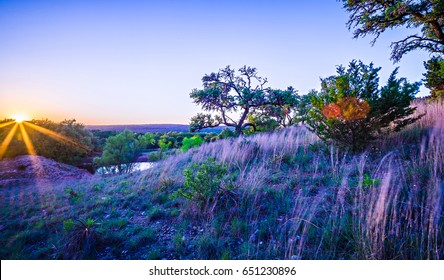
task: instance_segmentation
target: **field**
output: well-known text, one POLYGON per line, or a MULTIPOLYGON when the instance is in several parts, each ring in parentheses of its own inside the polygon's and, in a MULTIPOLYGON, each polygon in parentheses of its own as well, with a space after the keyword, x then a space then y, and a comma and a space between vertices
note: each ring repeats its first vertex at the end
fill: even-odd
POLYGON ((218 141, 170 157, 158 163, 150 170, 126 175, 101 177, 96 175, 84 180, 47 183, 36 180, 34 184, 7 186, 0 189, 1 210, 0 259, 444 259, 444 107, 442 103, 416 102, 417 114, 426 113, 424 117, 403 131, 380 140, 364 153, 350 154, 324 144, 303 126, 296 126, 275 132, 218 141), (214 182, 217 186, 209 195, 205 190, 195 191, 188 199, 179 193, 189 190, 184 187, 192 185, 185 175, 190 171, 195 172, 200 169, 215 176, 205 177, 200 182, 210 189, 214 182))

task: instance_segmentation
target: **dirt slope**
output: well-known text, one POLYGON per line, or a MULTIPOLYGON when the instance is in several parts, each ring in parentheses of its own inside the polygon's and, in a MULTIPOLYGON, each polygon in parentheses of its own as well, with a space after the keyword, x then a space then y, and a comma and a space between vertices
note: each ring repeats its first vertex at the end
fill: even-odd
POLYGON ((72 180, 86 178, 92 175, 85 170, 79 169, 75 167, 57 162, 40 156, 32 156, 26 155, 0 161, 0 186, 15 184, 22 184, 35 183, 39 181, 49 181, 72 180))

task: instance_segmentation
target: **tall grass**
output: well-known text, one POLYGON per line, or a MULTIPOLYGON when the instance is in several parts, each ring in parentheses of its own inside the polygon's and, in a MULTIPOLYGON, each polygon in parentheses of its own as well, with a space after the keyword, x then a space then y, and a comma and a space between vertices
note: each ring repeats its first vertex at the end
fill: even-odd
POLYGON ((231 176, 238 187, 239 199, 239 209, 226 216, 226 209, 215 209, 212 218, 224 219, 221 233, 211 236, 216 239, 230 238, 227 228, 233 219, 241 220, 247 225, 242 243, 235 254, 239 258, 354 259, 442 259, 444 255, 443 203, 444 133, 444 110, 442 104, 420 102, 416 104, 418 115, 425 114, 420 120, 403 131, 380 140, 371 150, 361 154, 348 154, 333 147, 326 147, 310 132, 303 126, 289 128, 274 133, 229 139, 207 144, 201 147, 168 159, 139 178, 139 184, 148 184, 156 188, 162 180, 173 180, 177 186, 183 183, 182 171, 189 163, 204 162, 206 158, 211 157, 227 165, 231 176), (264 234, 264 224, 268 227, 264 234))
POLYGON ((420 120, 398 133, 389 135, 377 142, 364 153, 352 154, 324 144, 304 126, 297 126, 274 132, 213 142, 167 158, 145 172, 102 178, 96 176, 87 180, 59 185, 13 186, 0 189, 1 209, 0 255, 3 259, 42 258, 195 259, 444 259, 444 104, 419 102, 415 104, 418 116, 426 113, 420 120), (228 198, 218 197, 215 206, 204 209, 195 201, 173 196, 185 184, 184 170, 195 164, 204 164, 210 156, 228 168, 222 184, 233 186, 228 198), (74 221, 95 221, 86 226, 76 227, 74 221))

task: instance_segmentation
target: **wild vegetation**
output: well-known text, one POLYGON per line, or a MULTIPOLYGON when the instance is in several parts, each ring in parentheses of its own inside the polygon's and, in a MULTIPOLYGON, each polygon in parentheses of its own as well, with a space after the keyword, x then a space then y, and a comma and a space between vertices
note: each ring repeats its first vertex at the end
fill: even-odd
POLYGON ((205 142, 210 142, 234 136, 234 132, 229 129, 224 129, 219 134, 211 133, 180 133, 175 132, 161 133, 147 133, 143 134, 125 130, 119 133, 104 133, 101 131, 94 131, 95 139, 105 134, 107 138, 100 138, 94 143, 102 143, 98 150, 102 152, 101 156, 95 157, 93 162, 95 168, 104 168, 105 173, 128 173, 132 172, 135 164, 143 153, 147 154, 147 161, 154 162, 164 159, 166 156, 180 152, 185 152, 194 147, 197 147, 205 142))
POLYGON ((313 109, 309 112, 310 116, 307 121, 313 131, 324 141, 332 141, 346 149, 350 148, 354 152, 365 149, 373 140, 380 138, 382 134, 387 134, 393 131, 398 131, 407 125, 417 120, 422 116, 411 117, 416 108, 409 106, 419 90, 420 83, 408 83, 405 78, 396 79, 397 69, 392 72, 386 86, 380 86, 378 73, 381 68, 375 68, 372 64, 366 65, 360 61, 352 61, 348 67, 338 66, 337 75, 322 79, 322 90, 312 96, 313 109))
POLYGON ((420 29, 419 33, 408 35, 402 40, 391 43, 392 51, 391 58, 396 62, 400 60, 405 54, 414 50, 423 50, 434 55, 442 56, 444 53, 444 3, 440 0, 427 0, 411 1, 407 0, 399 1, 357 0, 342 0, 344 7, 349 14, 349 20, 347 24, 349 29, 353 29, 354 38, 364 37, 369 35, 375 37, 371 44, 374 44, 379 36, 387 30, 397 28, 403 27, 415 29, 420 29))
POLYGON ((369 36, 373 36, 372 45, 375 44, 380 35, 390 29, 403 28, 412 29, 418 32, 407 36, 403 39, 398 41, 392 42, 391 47, 392 48, 391 59, 395 62, 399 62, 405 54, 415 50, 422 50, 431 54, 431 59, 424 63, 426 70, 424 82, 426 87, 430 89, 432 98, 438 100, 444 98, 442 88, 444 77, 443 69, 444 41, 444 3, 440 0, 399 1, 351 0, 342 0, 344 9, 349 13, 348 29, 353 31, 354 38, 369 36))
MULTIPOLYGON (((10 158, 18 156, 30 154, 24 140, 26 138, 32 139, 32 144, 36 154, 64 163, 71 164, 76 164, 89 155, 94 150, 93 135, 81 124, 76 122, 76 120, 65 120, 59 123, 51 121, 47 119, 41 120, 34 120, 24 123, 25 130, 20 129, 16 129, 16 133, 9 144, 8 148, 3 155, 4 158, 10 158)), ((0 141, 3 143, 14 126, 13 120, 5 119, 0 124, 11 124, 0 129, 0 141)))
POLYGON ((444 166, 444 109, 440 103, 428 103, 423 101, 416 104, 415 116, 427 114, 404 130, 378 140, 373 148, 361 153, 349 154, 338 148, 324 144, 303 126, 295 126, 272 133, 262 133, 247 137, 232 138, 204 144, 200 147, 168 158, 146 172, 75 182, 66 182, 59 185, 5 187, 0 190, 2 224, 0 253, 1 259, 64 259, 68 258, 169 259, 443 259, 444 250, 443 214, 444 166))
POLYGON ((429 88, 431 92, 431 98, 434 100, 444 100, 444 59, 437 57, 433 57, 428 61, 423 63, 427 72, 424 74, 424 78, 425 86, 429 88))
POLYGON ((285 90, 273 89, 265 85, 268 83, 267 79, 259 76, 256 68, 244 66, 238 70, 239 74, 229 66, 227 66, 216 73, 206 74, 202 79, 203 89, 194 89, 190 94, 191 99, 205 111, 210 112, 210 114, 199 113, 195 116, 191 118, 190 130, 193 131, 216 127, 223 125, 234 128, 235 135, 241 135, 248 129, 252 132, 268 130, 272 130, 281 127, 291 126, 305 116, 297 114, 303 111, 303 107, 297 110, 300 98, 295 90, 291 86, 285 90))
MULTIPOLYGON (((8 259, 444 259, 444 105, 442 97, 443 15, 443 1, 363 1, 343 0, 344 6, 350 14, 349 27, 356 37, 373 35, 377 38, 390 27, 421 27, 421 33, 393 43, 392 60, 399 61, 403 55, 415 49, 430 51, 434 56, 426 63, 425 84, 431 91, 431 98, 413 100, 420 83, 410 83, 393 71, 386 85, 379 86, 378 68, 353 60, 348 67, 337 67, 337 74, 321 80, 321 90, 300 96, 292 86, 284 90, 266 87, 267 79, 258 76, 256 68, 245 66, 236 71, 229 66, 202 78, 203 88, 193 90, 189 96, 208 114, 200 113, 191 119, 191 131, 223 125, 228 126, 221 133, 151 133, 86 131, 82 125, 69 121, 57 124, 44 120, 37 125, 45 128, 25 134, 22 125, 16 139, 3 130, 0 139, 14 138, 8 157, 34 150, 26 140, 29 136, 34 140, 36 153, 65 162, 76 161, 94 151, 104 153, 95 159, 95 165, 110 168, 117 165, 118 175, 93 177, 74 181, 44 181, 37 177, 32 179, 30 184, 10 185, 0 188, 0 258, 8 259), (150 170, 132 173, 132 164, 143 151, 150 151, 149 159, 158 161, 150 170), (39 131, 55 137, 74 140, 51 142, 53 137, 39 138, 39 131)), ((30 127, 38 123, 34 121, 24 123, 30 127)))

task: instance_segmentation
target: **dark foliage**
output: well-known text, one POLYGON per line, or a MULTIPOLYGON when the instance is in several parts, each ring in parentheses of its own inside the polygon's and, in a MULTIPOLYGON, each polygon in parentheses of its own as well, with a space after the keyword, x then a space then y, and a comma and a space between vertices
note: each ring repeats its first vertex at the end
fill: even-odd
POLYGON ((415 28, 421 28, 419 34, 412 34, 401 40, 391 43, 392 51, 391 58, 396 62, 400 60, 403 55, 413 50, 420 49, 440 55, 444 54, 444 2, 441 0, 422 0, 414 1, 410 0, 396 1, 374 0, 342 0, 344 7, 349 13, 350 16, 347 24, 350 29, 354 29, 354 37, 357 38, 372 34, 375 38, 372 43, 374 43, 379 36, 388 29, 400 27, 415 28))
POLYGON ((426 87, 430 89, 431 93, 431 97, 433 100, 444 99, 444 59, 438 57, 434 57, 428 61, 424 63, 426 69, 426 73, 424 75, 425 79, 424 80, 426 87))

